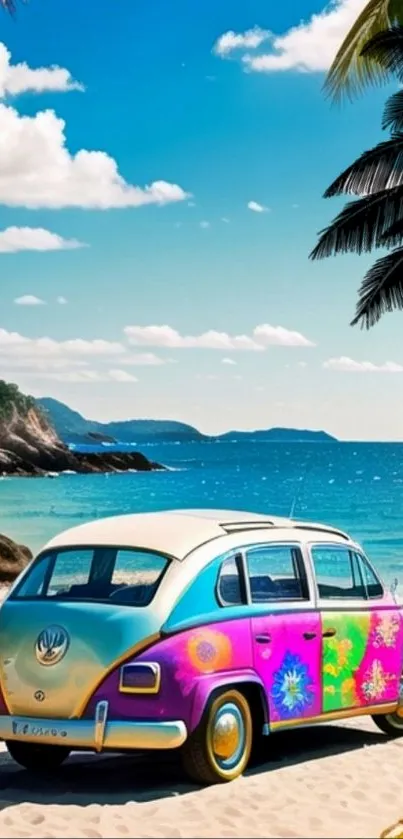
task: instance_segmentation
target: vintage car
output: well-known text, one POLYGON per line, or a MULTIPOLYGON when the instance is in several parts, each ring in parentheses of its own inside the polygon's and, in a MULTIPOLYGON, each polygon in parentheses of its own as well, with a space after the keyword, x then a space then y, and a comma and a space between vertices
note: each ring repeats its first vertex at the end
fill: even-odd
POLYGON ((72 750, 111 751, 181 749, 187 772, 199 782, 212 783, 233 780, 246 768, 255 739, 281 729, 369 713, 384 732, 393 735, 403 734, 403 700, 399 701, 403 651, 403 614, 393 595, 386 590, 361 548, 344 533, 332 527, 249 513, 207 510, 178 510, 107 518, 73 528, 52 539, 17 580, 0 609, 0 734, 13 758, 24 767, 50 770, 61 764, 72 750))

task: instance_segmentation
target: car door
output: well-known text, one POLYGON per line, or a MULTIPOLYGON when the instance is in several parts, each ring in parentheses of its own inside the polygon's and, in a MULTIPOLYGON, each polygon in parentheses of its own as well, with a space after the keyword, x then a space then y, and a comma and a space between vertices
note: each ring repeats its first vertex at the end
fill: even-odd
POLYGON ((302 552, 299 544, 267 544, 250 547, 245 554, 252 608, 251 623, 254 666, 264 685, 269 708, 271 727, 279 727, 319 715, 321 707, 321 633, 320 614, 314 607, 312 586, 307 576, 302 552))
POLYGON ((391 595, 385 592, 381 583, 365 556, 352 546, 340 544, 317 544, 311 546, 310 551, 316 579, 318 602, 321 614, 323 643, 322 652, 322 682, 323 686, 322 713, 372 707, 396 701, 398 697, 402 664, 403 627, 401 612, 391 595))

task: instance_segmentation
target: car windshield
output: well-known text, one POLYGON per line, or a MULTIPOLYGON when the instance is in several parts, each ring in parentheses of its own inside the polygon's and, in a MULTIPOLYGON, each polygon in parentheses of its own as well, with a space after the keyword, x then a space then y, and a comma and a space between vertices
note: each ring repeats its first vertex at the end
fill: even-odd
POLYGON ((153 598, 169 561, 164 555, 139 550, 116 547, 80 547, 44 552, 33 562, 28 572, 11 594, 11 599, 53 599, 71 601, 105 602, 131 606, 147 606, 153 598))

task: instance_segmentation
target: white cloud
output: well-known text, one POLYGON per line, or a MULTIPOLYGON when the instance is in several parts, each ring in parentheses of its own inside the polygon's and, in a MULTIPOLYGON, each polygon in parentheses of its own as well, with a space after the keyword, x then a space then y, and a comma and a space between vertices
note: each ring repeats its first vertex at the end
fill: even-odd
POLYGON ((43 378, 66 383, 89 383, 105 381, 105 377, 97 371, 88 368, 80 369, 55 371, 51 368, 50 370, 44 367, 38 367, 33 375, 39 378, 43 378))
POLYGON ((262 55, 244 55, 243 60, 248 69, 258 72, 275 72, 293 70, 301 72, 322 72, 328 70, 345 36, 369 0, 336 0, 326 6, 322 12, 312 15, 309 20, 291 28, 281 35, 272 35, 270 52, 262 55))
POLYGON ((307 362, 303 361, 299 361, 298 363, 297 361, 297 366, 301 368, 303 368, 307 367, 307 362))
POLYGON ((145 353, 131 354, 126 355, 120 359, 120 363, 125 364, 125 366, 160 366, 169 363, 173 363, 173 359, 164 359, 150 352, 143 352, 145 353))
POLYGON ((202 229, 206 229, 210 227, 210 222, 208 221, 202 221, 200 222, 200 226, 202 229))
POLYGON ((58 296, 56 302, 60 305, 65 305, 68 303, 67 299, 63 296, 59 295, 61 296, 58 296))
POLYGON ((125 327, 124 332, 130 343, 139 346, 161 347, 182 349, 193 348, 224 350, 244 350, 263 351, 268 345, 297 346, 314 346, 313 342, 298 332, 289 330, 280 326, 275 327, 268 324, 263 324, 254 328, 252 336, 244 335, 238 335, 232 336, 225 332, 218 332, 213 329, 196 336, 183 336, 176 330, 168 325, 152 325, 143 327, 134 325, 125 327))
POLYGON ((40 112, 33 116, 22 116, 13 108, 0 103, 0 203, 10 206, 24 206, 30 208, 50 208, 77 207, 99 209, 134 207, 150 204, 160 205, 183 200, 188 197, 180 186, 160 180, 143 188, 127 183, 119 173, 116 161, 105 152, 82 149, 72 155, 66 147, 65 122, 50 110, 40 112))
POLYGON ((255 201, 249 201, 247 205, 248 209, 252 211, 257 213, 261 213, 268 212, 268 208, 261 204, 255 201))
POLYGON ((13 226, 0 231, 0 253, 9 253, 23 251, 50 251, 81 248, 84 245, 75 239, 65 239, 59 235, 42 228, 20 227, 13 226))
POLYGON ((392 361, 387 361, 381 364, 377 364, 367 361, 356 361, 348 357, 343 356, 338 358, 332 358, 322 363, 324 368, 330 370, 345 372, 372 373, 403 373, 403 365, 392 361))
POLYGON ((117 382, 124 383, 137 382, 138 380, 136 377, 129 373, 125 370, 117 369, 110 369, 109 372, 109 378, 117 382))
POLYGON ((221 361, 222 364, 231 365, 236 365, 236 361, 234 359, 226 357, 223 357, 221 361))
POLYGON ((256 26, 242 33, 237 33, 231 30, 224 33, 218 38, 213 47, 213 52, 220 57, 225 57, 235 50, 242 49, 254 49, 260 46, 266 40, 270 37, 271 32, 256 26))
POLYGON ((132 354, 128 346, 118 342, 101 339, 88 340, 80 338, 58 341, 49 337, 31 338, 0 328, 0 378, 13 376, 13 371, 26 371, 30 376, 52 378, 61 382, 109 381, 124 382, 134 382, 138 379, 126 368, 132 366, 156 366, 168 363, 173 359, 163 359, 151 352, 132 354), (93 370, 94 365, 98 368, 93 370))
POLYGON ((89 358, 96 358, 100 359, 123 356, 126 352, 126 348, 122 343, 100 339, 86 340, 81 338, 59 341, 48 337, 34 338, 29 338, 16 332, 10 332, 0 327, 0 362, 12 362, 20 366, 32 367, 41 362, 51 365, 56 362, 57 366, 73 363, 83 364, 89 358))
POLYGON ((112 381, 120 383, 130 383, 137 382, 138 379, 125 371, 118 369, 113 369, 106 371, 99 371, 87 368, 82 369, 76 369, 69 371, 53 371, 47 372, 41 369, 37 373, 37 378, 44 378, 56 381, 68 383, 96 383, 112 381))
POLYGON ((39 298, 35 295, 27 294, 14 299, 14 303, 18 305, 29 306, 45 305, 45 301, 43 299, 39 298))
POLYGON ((299 332, 290 330, 280 326, 274 326, 267 324, 263 324, 256 327, 252 333, 256 341, 264 346, 276 345, 289 346, 312 347, 316 345, 299 332))
POLYGON ((84 90, 83 86, 72 78, 70 72, 66 69, 56 66, 32 69, 25 62, 12 65, 10 61, 11 54, 4 44, 0 42, 0 97, 3 98, 8 95, 17 95, 26 92, 32 92, 41 93, 47 91, 55 91, 62 92, 74 90, 84 90))
POLYGON ((182 336, 178 331, 167 325, 160 326, 126 326, 124 331, 130 343, 134 345, 174 348, 182 349, 187 348, 195 348, 225 350, 239 349, 248 350, 259 350, 263 349, 253 339, 245 335, 231 336, 224 332, 218 332, 214 330, 210 330, 197 336, 182 336))

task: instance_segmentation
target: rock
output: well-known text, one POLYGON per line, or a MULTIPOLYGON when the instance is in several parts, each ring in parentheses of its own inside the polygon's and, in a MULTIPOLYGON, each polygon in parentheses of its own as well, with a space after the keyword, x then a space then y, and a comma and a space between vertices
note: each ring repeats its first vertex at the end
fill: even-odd
POLYGON ((28 547, 18 544, 11 539, 1 534, 0 535, 0 585, 6 583, 12 583, 21 572, 26 567, 33 557, 33 555, 28 547))
POLYGON ((39 476, 51 473, 72 472, 82 473, 128 471, 128 470, 147 471, 165 468, 150 461, 143 455, 137 452, 119 453, 106 452, 85 454, 71 451, 59 438, 53 427, 32 398, 24 396, 15 385, 0 381, 0 473, 4 475, 31 476, 39 476))
POLYGON ((105 434, 99 432, 89 431, 87 435, 90 441, 110 443, 110 444, 114 444, 117 442, 115 438, 109 435, 105 434))
POLYGON ((81 472, 117 472, 130 470, 141 471, 151 471, 160 469, 164 469, 164 467, 147 459, 144 455, 139 452, 106 452, 97 453, 74 453, 75 457, 78 462, 76 471, 81 472))

